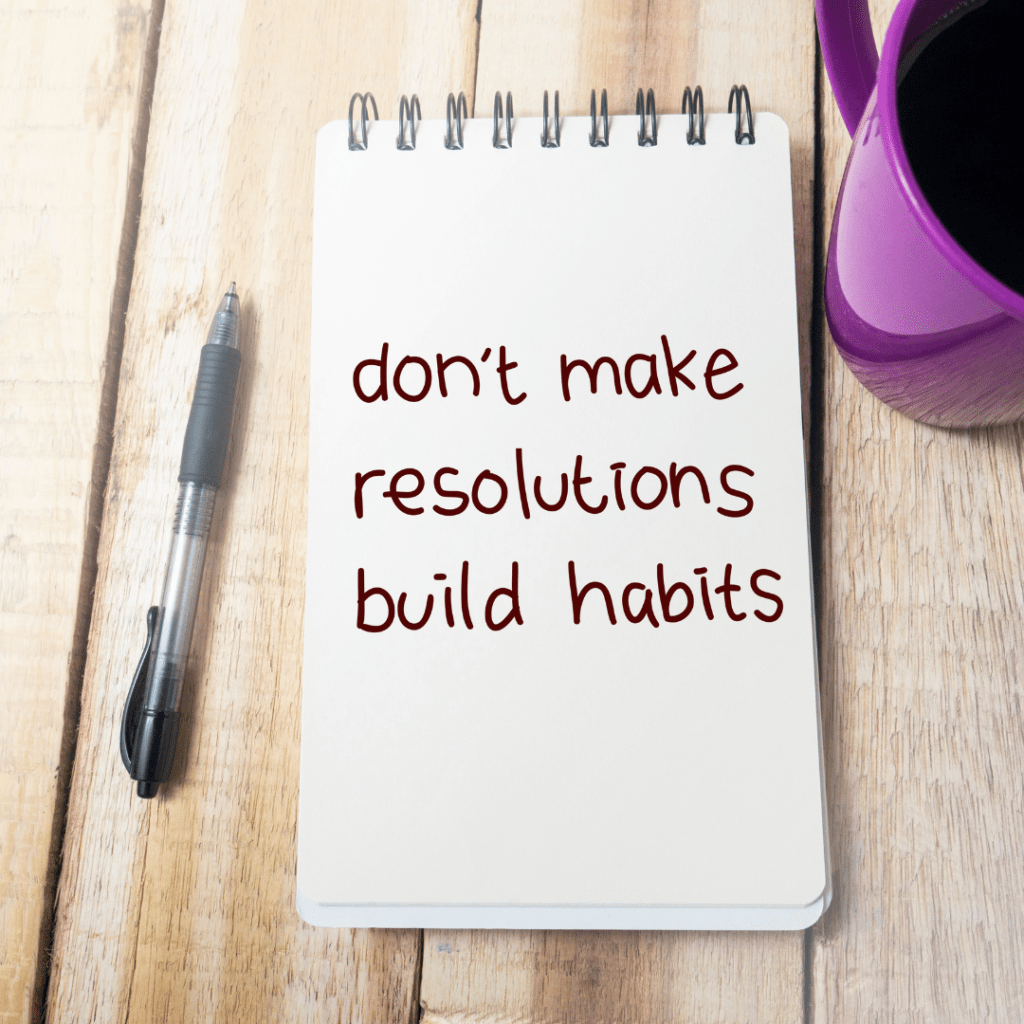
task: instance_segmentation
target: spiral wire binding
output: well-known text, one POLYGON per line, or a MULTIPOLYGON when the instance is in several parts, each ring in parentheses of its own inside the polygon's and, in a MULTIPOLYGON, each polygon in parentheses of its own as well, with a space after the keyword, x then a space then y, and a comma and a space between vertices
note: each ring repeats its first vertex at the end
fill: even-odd
POLYGON ((363 151, 367 149, 368 136, 367 125, 368 118, 367 101, 372 105, 374 119, 379 120, 377 107, 373 95, 368 92, 364 94, 354 93, 350 101, 348 119, 349 123, 348 146, 349 150, 363 151), (353 116, 355 103, 359 99, 361 106, 360 114, 361 132, 361 141, 357 141, 355 134, 353 116))
POLYGON ((648 89, 646 100, 646 112, 645 110, 643 90, 638 88, 636 103, 636 113, 641 116, 641 125, 638 134, 638 146, 657 146, 657 122, 654 93, 653 89, 648 89), (648 133, 648 117, 650 121, 650 133, 648 133))
POLYGON ((418 97, 414 94, 410 102, 404 94, 400 100, 399 123, 399 134, 396 141, 397 149, 401 151, 410 151, 416 149, 416 132, 417 122, 422 119, 418 97), (406 126, 407 122, 409 127, 409 139, 406 141, 406 126))
MULTIPOLYGON (((368 103, 375 120, 379 120, 377 105, 371 92, 352 94, 348 115, 348 149, 355 151, 366 151, 368 144, 368 103), (356 101, 360 103, 359 132, 357 137, 354 115, 356 101)), ((728 112, 732 114, 735 102, 735 144, 755 144, 752 108, 747 86, 734 84, 729 95, 728 112), (743 130, 744 114, 747 128, 743 130)), ((698 85, 692 92, 688 85, 683 93, 681 113, 689 117, 686 139, 688 145, 706 145, 703 88, 698 85)), ((464 146, 464 121, 469 119, 465 93, 460 92, 457 100, 452 92, 447 96, 445 148, 460 151, 464 146)), ((400 102, 397 148, 405 152, 416 148, 417 125, 422 119, 419 97, 414 93, 410 101, 404 94, 400 102)), ((645 101, 643 90, 637 89, 636 114, 642 118, 637 138, 639 146, 656 146, 658 130, 654 91, 648 88, 645 101)), ((494 126, 492 144, 497 149, 512 148, 513 101, 511 92, 506 93, 504 106, 500 93, 496 91, 494 103, 494 126), (504 137, 500 131, 504 120, 504 137)), ((607 90, 602 89, 600 109, 603 130, 599 135, 596 90, 591 90, 590 113, 591 119, 590 146, 596 148, 609 146, 609 123, 607 90)), ((549 93, 544 91, 541 144, 545 148, 560 148, 559 94, 556 89, 554 97, 554 133, 552 137, 549 125, 549 93)))
POLYGON ((729 98, 728 112, 733 113, 733 100, 736 99, 736 116, 735 141, 738 145, 747 140, 752 146, 755 142, 751 105, 748 91, 746 85, 734 86, 731 90, 729 98), (742 113, 745 104, 748 131, 741 131, 742 123, 742 113))
POLYGON ((682 100, 682 114, 688 114, 689 118, 686 139, 688 145, 705 145, 704 107, 702 87, 698 85, 692 93, 690 87, 686 87, 682 100), (697 122, 697 128, 695 132, 695 115, 697 122))
POLYGON ((609 124, 607 100, 607 91, 602 89, 600 112, 603 123, 603 136, 598 137, 597 123, 596 90, 591 90, 590 113, 592 125, 589 140, 590 147, 607 147, 609 143, 609 124))
POLYGON ((554 96, 554 138, 550 139, 548 123, 548 91, 545 89, 543 100, 543 121, 541 139, 541 147, 546 148, 560 148, 559 93, 556 89, 554 96))
POLYGON ((468 118, 467 104, 464 93, 460 92, 457 102, 453 93, 448 93, 446 112, 447 127, 444 144, 446 149, 453 150, 462 150, 464 142, 463 131, 463 121, 468 118))
POLYGON ((497 149, 509 149, 512 145, 512 130, 513 108, 511 91, 507 93, 505 107, 503 111, 500 92, 496 92, 494 103, 494 127, 492 141, 493 147, 497 149), (503 118, 505 123, 505 134, 503 139, 500 134, 500 123, 503 118))

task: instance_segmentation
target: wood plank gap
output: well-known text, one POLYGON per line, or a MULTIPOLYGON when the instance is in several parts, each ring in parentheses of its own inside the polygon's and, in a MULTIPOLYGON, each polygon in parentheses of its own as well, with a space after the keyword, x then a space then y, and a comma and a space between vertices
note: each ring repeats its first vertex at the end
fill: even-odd
MULTIPOLYGON (((810 361, 811 374, 810 387, 809 486, 810 520, 816 632, 820 652, 824 610, 822 556, 824 459, 825 373, 824 347, 829 340, 825 337, 823 296, 824 278, 824 263, 827 244, 825 237, 824 134, 822 103, 822 83, 823 61, 815 24, 814 115, 814 141, 812 197, 812 232, 813 236, 810 361)), ((803 964, 803 1024, 813 1024, 814 1015, 813 994, 814 948, 812 927, 804 931, 803 964)), ((819 691, 822 684, 819 668, 819 691)))
POLYGON ((813 1024, 812 979, 813 955, 813 928, 804 929, 803 938, 803 967, 802 971, 803 993, 803 1024, 813 1024))
POLYGON ((473 92, 470 113, 470 117, 475 117, 475 106, 477 90, 477 81, 478 77, 482 14, 482 8, 483 0, 477 0, 477 5, 475 14, 476 30, 476 35, 474 57, 473 82, 473 92))
POLYGON ((424 948, 424 929, 419 929, 417 937, 417 943, 416 960, 410 1001, 409 1016, 409 1024, 419 1024, 422 1016, 422 1009, 420 996, 423 976, 424 948))
POLYGON ((142 911, 144 904, 146 873, 145 869, 149 848, 148 840, 149 832, 149 826, 147 821, 143 858, 143 869, 140 875, 140 898, 135 930, 136 940, 132 949, 132 964, 128 984, 128 989, 123 1020, 123 1024, 128 1024, 131 1012, 133 994, 139 945, 137 936, 141 925, 142 911))
POLYGON ((118 250, 116 275, 111 299, 108 337, 104 359, 97 431, 91 468, 84 543, 72 643, 69 654, 68 685, 66 691, 55 800, 43 904, 44 912, 40 921, 36 980, 32 1000, 31 1021, 42 1021, 49 987, 55 926, 54 910, 61 871, 69 802, 71 773, 77 742, 89 634, 98 568, 98 552, 106 486, 110 467, 121 362, 141 210, 142 189, 160 37, 165 0, 152 0, 136 119, 132 140, 123 218, 118 250))
POLYGON ((813 273, 812 277, 810 365, 811 369, 810 391, 809 458, 808 476, 810 527, 812 551, 812 573, 815 584, 815 610, 819 649, 822 641, 821 627, 823 611, 822 580, 822 546, 824 458, 825 372, 824 347, 825 343, 823 294, 824 280, 824 262, 827 245, 824 234, 823 130, 821 104, 822 86, 822 60, 820 47, 816 39, 814 83, 814 142, 812 198, 813 273))

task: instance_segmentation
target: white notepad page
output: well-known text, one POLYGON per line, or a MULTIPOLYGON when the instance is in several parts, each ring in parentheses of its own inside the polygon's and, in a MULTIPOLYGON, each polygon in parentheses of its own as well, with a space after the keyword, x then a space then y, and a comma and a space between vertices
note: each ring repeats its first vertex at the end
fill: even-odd
POLYGON ((710 115, 704 145, 687 146, 685 117, 661 116, 657 147, 638 146, 639 117, 614 117, 607 149, 589 146, 590 118, 564 119, 559 149, 540 147, 540 119, 517 119, 510 150, 493 148, 491 119, 467 121, 462 152, 443 147, 444 122, 422 121, 414 152, 396 149, 397 123, 371 123, 367 151, 348 150, 348 121, 327 124, 318 135, 314 216, 309 508, 298 850, 298 905, 303 918, 320 925, 413 927, 790 928, 810 925, 828 903, 829 885, 803 455, 788 131, 779 117, 758 114, 754 146, 735 144, 733 116, 710 115))

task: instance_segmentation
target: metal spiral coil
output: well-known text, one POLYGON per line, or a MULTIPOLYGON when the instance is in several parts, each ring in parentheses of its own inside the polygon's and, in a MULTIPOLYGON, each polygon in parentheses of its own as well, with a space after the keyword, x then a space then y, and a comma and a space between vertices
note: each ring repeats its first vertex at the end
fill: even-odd
POLYGON ((448 150, 462 150, 464 145, 463 132, 463 121, 468 119, 468 110, 464 93, 460 91, 457 102, 453 93, 448 93, 446 112, 447 127, 444 144, 448 150))
POLYGON ((705 145, 704 105, 702 88, 699 84, 692 93, 689 85, 685 89, 682 100, 682 114, 689 115, 688 127, 686 139, 688 145, 705 145), (695 131, 695 116, 698 125, 695 131))
POLYGON ((732 114, 734 97, 736 101, 736 114, 735 141, 738 145, 746 141, 753 145, 755 141, 752 112, 749 94, 745 85, 736 86, 734 85, 731 90, 729 98, 728 112, 732 114), (744 105, 748 129, 742 132, 742 118, 744 110, 744 105))
POLYGON ((546 148, 560 148, 560 143, 559 93, 556 89, 554 96, 554 139, 549 136, 548 91, 545 90, 543 98, 543 121, 541 139, 541 147, 546 148))
MULTIPOLYGON (((353 93, 349 106, 348 149, 356 151, 367 150, 369 111, 379 120, 377 105, 372 93, 353 93), (360 106, 358 132, 356 126, 355 107, 358 100, 360 106)), ((752 106, 746 85, 733 85, 729 95, 728 112, 733 114, 735 105, 735 143, 755 144, 752 106)), ((683 92, 681 113, 688 116, 687 145, 706 145, 703 89, 698 85, 692 90, 688 85, 683 92)), ((656 146, 658 142, 658 125, 654 89, 637 89, 636 113, 641 119, 637 138, 639 147, 656 146)), ((468 107, 464 92, 460 92, 457 100, 452 92, 447 96, 445 149, 463 150, 465 123, 468 119, 468 107)), ((414 93, 410 99, 403 94, 400 103, 397 148, 403 151, 415 150, 418 126, 422 118, 419 97, 414 93)), ((492 146, 498 149, 511 149, 514 117, 512 94, 507 91, 504 104, 500 93, 496 91, 494 101, 492 146)), ((607 90, 602 89, 600 105, 600 132, 596 90, 591 90, 590 107, 591 127, 588 144, 596 148, 608 147, 610 141, 607 90)), ((561 125, 558 90, 554 94, 553 132, 549 116, 549 92, 544 90, 541 144, 542 148, 559 148, 561 143, 561 125)))
POLYGON ((494 125, 492 141, 493 147, 497 149, 509 149, 512 145, 512 129, 513 109, 512 96, 511 92, 507 92, 505 105, 503 109, 500 92, 496 92, 494 102, 494 125), (500 132, 500 123, 503 118, 505 127, 504 138, 500 132))
POLYGON ((657 119, 653 89, 648 89, 646 99, 646 110, 645 108, 643 90, 638 88, 636 102, 636 112, 641 118, 641 123, 638 135, 638 145, 644 147, 657 145, 657 119), (650 129, 648 132, 648 118, 650 123, 650 129))
POLYGON ((591 147, 607 147, 609 143, 609 122, 607 100, 607 90, 602 89, 600 112, 603 124, 603 135, 599 136, 597 129, 597 118, 596 91, 592 89, 590 104, 591 128, 589 143, 591 147))
POLYGON ((348 119, 349 123, 348 148, 355 151, 366 151, 368 139, 367 124, 368 120, 367 101, 371 104, 375 121, 379 119, 376 103, 372 94, 368 92, 364 94, 354 93, 350 101, 348 119), (356 100, 360 101, 360 123, 361 127, 360 140, 356 138, 353 115, 356 100))
POLYGON ((418 97, 415 93, 410 102, 404 94, 400 100, 399 123, 399 134, 396 141, 397 149, 401 151, 410 151, 416 149, 416 134, 417 122, 422 119, 418 97), (409 138, 406 140, 406 127, 407 123, 409 127, 409 138))

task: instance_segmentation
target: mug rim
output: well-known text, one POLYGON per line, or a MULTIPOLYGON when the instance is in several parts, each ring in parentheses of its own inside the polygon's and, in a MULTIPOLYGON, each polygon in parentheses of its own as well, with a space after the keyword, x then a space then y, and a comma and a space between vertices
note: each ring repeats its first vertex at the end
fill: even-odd
POLYGON ((948 262, 976 288, 1007 312, 1024 321, 1024 297, 1005 284, 978 263, 954 238, 935 214, 920 188, 912 171, 900 134, 896 92, 897 73, 905 36, 911 16, 925 0, 902 0, 895 11, 884 39, 877 75, 877 100, 883 147, 892 171, 912 211, 925 233, 948 262))

